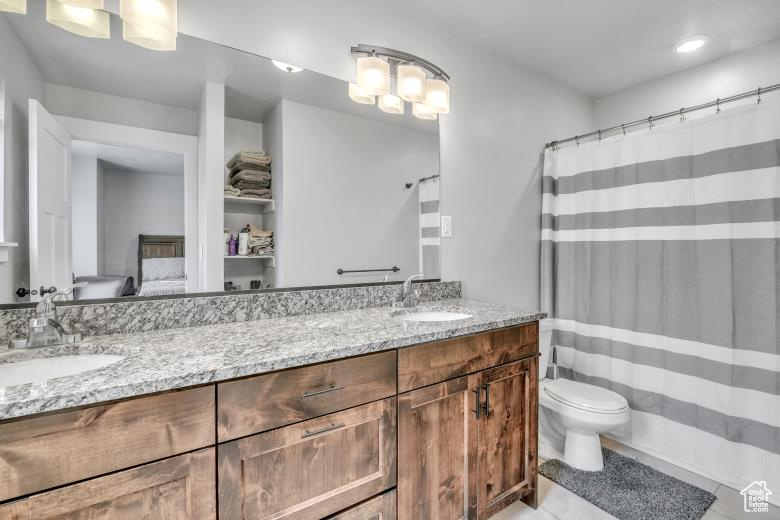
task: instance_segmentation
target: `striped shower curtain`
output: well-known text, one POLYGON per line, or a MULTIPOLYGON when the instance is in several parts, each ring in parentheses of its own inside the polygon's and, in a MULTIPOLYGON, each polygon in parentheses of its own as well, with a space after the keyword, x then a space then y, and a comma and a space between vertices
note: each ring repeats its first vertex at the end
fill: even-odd
POLYGON ((419 272, 424 274, 427 279, 440 278, 440 193, 439 176, 418 183, 420 240, 419 257, 419 272))
POLYGON ((612 436, 625 443, 739 489, 755 481, 766 481, 775 503, 780 499, 780 348, 778 337, 780 301, 780 104, 743 106, 683 122, 678 121, 592 143, 546 151, 543 177, 542 306, 553 319, 553 340, 564 377, 611 389, 626 397, 632 408, 632 422, 612 436))

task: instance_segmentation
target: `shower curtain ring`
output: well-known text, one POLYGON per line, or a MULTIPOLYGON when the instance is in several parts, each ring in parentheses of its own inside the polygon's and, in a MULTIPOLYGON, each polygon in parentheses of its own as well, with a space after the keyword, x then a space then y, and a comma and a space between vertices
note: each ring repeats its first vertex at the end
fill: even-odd
POLYGON ((598 140, 601 141, 602 139, 602 131, 600 130, 596 131, 598 132, 598 140))
POLYGON ((648 118, 649 130, 652 130, 654 126, 653 121, 653 116, 649 116, 648 118))
POLYGON ((684 113, 684 108, 681 108, 679 112, 680 116, 680 120, 682 124, 686 119, 684 113))
POLYGON ((579 146, 580 144, 579 136, 575 136, 576 145, 579 146))
POLYGON ((624 136, 626 135, 625 124, 623 123, 621 123, 621 126, 622 132, 624 136))
POLYGON ((760 86, 757 90, 757 104, 760 104, 761 102, 761 88, 760 86))
POLYGON ((720 99, 719 97, 716 101, 716 114, 719 114, 721 110, 720 107, 720 99))

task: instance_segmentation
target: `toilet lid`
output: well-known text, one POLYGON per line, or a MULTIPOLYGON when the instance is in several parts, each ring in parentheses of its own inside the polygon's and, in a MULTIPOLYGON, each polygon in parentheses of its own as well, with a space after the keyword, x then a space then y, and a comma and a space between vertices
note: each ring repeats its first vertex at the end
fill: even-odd
POLYGON ((616 413, 627 409, 628 404, 625 398, 613 391, 592 385, 561 378, 546 383, 544 389, 549 396, 558 401, 584 410, 605 413, 616 413))

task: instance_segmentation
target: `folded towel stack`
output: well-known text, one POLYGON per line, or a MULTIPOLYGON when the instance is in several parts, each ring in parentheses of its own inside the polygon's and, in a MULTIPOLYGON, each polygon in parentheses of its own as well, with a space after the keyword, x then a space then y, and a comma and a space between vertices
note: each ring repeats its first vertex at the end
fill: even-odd
POLYGON ((229 185, 226 185, 224 189, 224 195, 227 196, 239 197, 241 193, 239 188, 234 187, 229 185))
POLYGON ((250 230, 248 244, 250 255, 269 255, 273 254, 273 231, 260 229, 253 224, 248 224, 250 230))
POLYGON ((227 166, 230 170, 229 179, 230 186, 241 191, 238 196, 245 197, 267 199, 272 199, 271 182, 271 156, 264 151, 242 151, 237 153, 228 161, 227 166))

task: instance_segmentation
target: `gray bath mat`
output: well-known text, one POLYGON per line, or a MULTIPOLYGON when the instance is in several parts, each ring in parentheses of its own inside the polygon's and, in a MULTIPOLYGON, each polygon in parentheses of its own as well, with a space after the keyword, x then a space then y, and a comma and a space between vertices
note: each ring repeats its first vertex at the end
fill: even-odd
POLYGON ((602 448, 604 458, 605 468, 602 472, 591 472, 575 469, 559 460, 548 460, 539 467, 539 473, 590 502, 621 520, 699 520, 715 499, 715 495, 697 487, 665 474, 632 459, 618 454, 606 448, 602 448))

